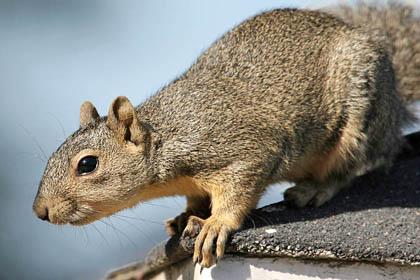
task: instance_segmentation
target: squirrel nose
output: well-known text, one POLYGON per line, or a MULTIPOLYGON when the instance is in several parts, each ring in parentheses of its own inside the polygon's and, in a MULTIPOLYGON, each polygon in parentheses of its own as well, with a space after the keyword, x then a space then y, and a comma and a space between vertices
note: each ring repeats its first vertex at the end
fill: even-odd
POLYGON ((38 207, 34 208, 34 211, 36 215, 37 215, 39 219, 46 221, 50 221, 49 218, 49 213, 47 205, 42 207, 38 207))

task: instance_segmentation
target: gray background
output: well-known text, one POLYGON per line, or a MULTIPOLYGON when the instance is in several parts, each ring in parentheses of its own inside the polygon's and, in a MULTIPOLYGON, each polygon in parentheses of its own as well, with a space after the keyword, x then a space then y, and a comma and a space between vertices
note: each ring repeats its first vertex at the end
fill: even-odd
MULTIPOLYGON (((336 1, 322 1, 316 5, 310 1, 238 1, 115 1, 110 0, 92 1, 26 1, 0 0, 0 94, 1 98, 0 171, 0 279, 99 279, 111 268, 143 259, 148 250, 168 236, 163 229, 162 221, 179 213, 183 208, 184 198, 171 198, 156 200, 142 204, 117 216, 84 227, 56 226, 36 219, 32 212, 32 203, 48 157, 68 135, 79 127, 78 114, 80 104, 86 100, 93 101, 102 116, 107 113, 108 107, 116 96, 125 95, 137 105, 188 68, 202 51, 225 32, 248 17, 264 10, 281 7, 319 7, 336 1)), ((281 199, 282 187, 272 187, 264 197, 260 206, 281 199)))

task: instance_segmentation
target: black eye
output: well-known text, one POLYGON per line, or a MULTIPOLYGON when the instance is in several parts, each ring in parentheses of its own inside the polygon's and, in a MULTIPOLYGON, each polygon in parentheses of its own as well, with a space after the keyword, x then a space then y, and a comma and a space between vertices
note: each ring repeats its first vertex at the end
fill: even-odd
POLYGON ((97 169, 98 163, 98 158, 95 156, 86 156, 80 160, 77 167, 77 171, 78 175, 84 175, 92 172, 97 169))

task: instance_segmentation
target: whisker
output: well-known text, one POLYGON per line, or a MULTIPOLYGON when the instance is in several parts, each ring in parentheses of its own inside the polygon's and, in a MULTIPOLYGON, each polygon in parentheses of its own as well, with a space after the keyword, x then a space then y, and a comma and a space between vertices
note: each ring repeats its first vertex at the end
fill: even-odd
POLYGON ((253 226, 253 229, 257 228, 256 227, 255 221, 254 220, 252 216, 248 214, 246 214, 246 217, 250 219, 249 220, 252 222, 253 226))
POLYGON ((127 216, 119 214, 113 214, 113 216, 127 218, 136 220, 141 221, 153 223, 153 224, 164 225, 164 223, 151 220, 137 217, 127 216))
POLYGON ((85 227, 82 227, 82 229, 84 232, 86 236, 86 241, 85 246, 87 246, 90 242, 89 236, 87 231, 85 227))
POLYGON ((91 224, 94 229, 95 229, 105 242, 108 246, 109 248, 110 246, 110 245, 108 241, 107 241, 105 237, 93 223, 91 224))
POLYGON ((121 239, 118 235, 118 234, 114 226, 109 224, 104 221, 100 219, 100 220, 97 221, 100 222, 104 224, 108 227, 112 228, 114 233, 118 240, 119 241, 120 249, 123 249, 123 247, 121 239))
POLYGON ((172 198, 176 205, 180 208, 182 208, 182 207, 176 199, 176 197, 172 197, 172 198))
POLYGON ((155 243, 156 243, 156 241, 151 239, 151 237, 147 234, 140 228, 136 225, 119 217, 113 217, 118 219, 122 221, 123 221, 128 224, 134 227, 135 228, 147 238, 150 242, 155 243))
MULTIPOLYGON (((88 233, 85 227, 81 227, 83 232, 85 233, 86 237, 86 242, 85 246, 87 246, 90 242, 89 238, 88 233)), ((75 212, 72 214, 81 219, 85 218, 78 213, 79 212, 75 212)))
POLYGON ((46 160, 42 158, 37 154, 36 153, 24 152, 20 152, 17 154, 25 154, 30 156, 43 162, 44 163, 46 163, 46 160))
POLYGON ((102 211, 97 210, 84 207, 81 208, 90 211, 90 213, 85 213, 87 214, 91 214, 92 212, 101 213, 108 215, 110 215, 123 218, 127 218, 141 221, 148 222, 160 225, 164 225, 164 223, 137 217, 128 216, 115 213, 108 212, 102 211))
MULTIPOLYGON (((178 208, 169 206, 163 205, 147 202, 142 201, 137 205, 149 205, 153 206, 160 207, 173 210, 179 210, 183 208, 181 206, 175 199, 175 197, 171 197, 175 200, 173 201, 178 205, 178 208)), ((78 198, 82 199, 80 200, 77 201, 82 202, 89 203, 90 201, 83 200, 85 197, 81 196, 77 196, 74 198, 78 198)), ((117 202, 123 203, 126 201, 115 198, 112 199, 117 202)), ((115 206, 115 204, 111 203, 107 203, 109 204, 104 203, 103 205, 106 206, 115 206)))
POLYGON ((64 128, 62 124, 58 118, 52 113, 51 112, 47 112, 48 114, 54 118, 60 127, 63 135, 63 140, 67 139, 66 138, 66 133, 64 128))
MULTIPOLYGON (((109 224, 99 219, 98 221, 112 228, 119 242, 120 246, 120 248, 123 248, 121 240, 117 233, 115 226, 109 224)), ((84 207, 81 207, 83 208, 79 208, 79 212, 86 215, 89 215, 96 211, 93 211, 95 210, 84 207)), ((91 223, 91 224, 98 233, 100 235, 101 235, 104 240, 107 244, 109 246, 110 246, 108 242, 105 237, 93 223, 91 223)), ((73 213, 78 217, 82 219, 85 217, 80 216, 77 212, 73 213)))
POLYGON ((251 213, 250 212, 249 217, 254 216, 258 218, 266 224, 264 225, 271 225, 273 224, 271 220, 267 219, 262 216, 255 213, 251 213))
POLYGON ((148 202, 139 202, 142 204, 154 206, 160 207, 168 209, 177 210, 179 210, 179 208, 171 207, 169 206, 156 204, 148 202))
POLYGON ((40 144, 36 139, 23 125, 19 124, 19 125, 25 132, 35 143, 38 149, 40 150, 44 157, 44 160, 47 161, 48 157, 47 158, 46 154, 42 148, 40 144))
MULTIPOLYGON (((109 219, 109 223, 112 225, 112 229, 113 228, 117 231, 124 235, 128 241, 129 240, 137 249, 139 249, 138 245, 130 238, 129 237, 126 233, 114 226, 110 220, 109 219)), ((98 220, 106 224, 108 224, 103 221, 104 220, 98 220)), ((122 246, 122 243, 121 244, 122 246)))

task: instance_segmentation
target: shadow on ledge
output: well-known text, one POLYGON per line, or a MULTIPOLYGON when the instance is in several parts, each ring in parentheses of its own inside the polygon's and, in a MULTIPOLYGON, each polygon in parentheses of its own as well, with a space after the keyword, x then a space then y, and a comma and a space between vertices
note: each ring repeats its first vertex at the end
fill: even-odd
MULTIPOLYGON (((240 229, 232 233, 228 242, 226 253, 235 254, 251 257, 296 257, 314 260, 320 259, 362 261, 420 266, 420 132, 405 136, 412 147, 404 150, 389 171, 376 170, 354 180, 351 187, 341 192, 330 202, 319 208, 292 209, 285 206, 282 201, 253 211, 240 229)), ((171 265, 191 257, 195 240, 187 237, 183 239, 176 235, 154 248, 149 254, 145 262, 109 273, 108 279, 114 279, 117 275, 132 270, 137 276, 153 274, 171 265)))

